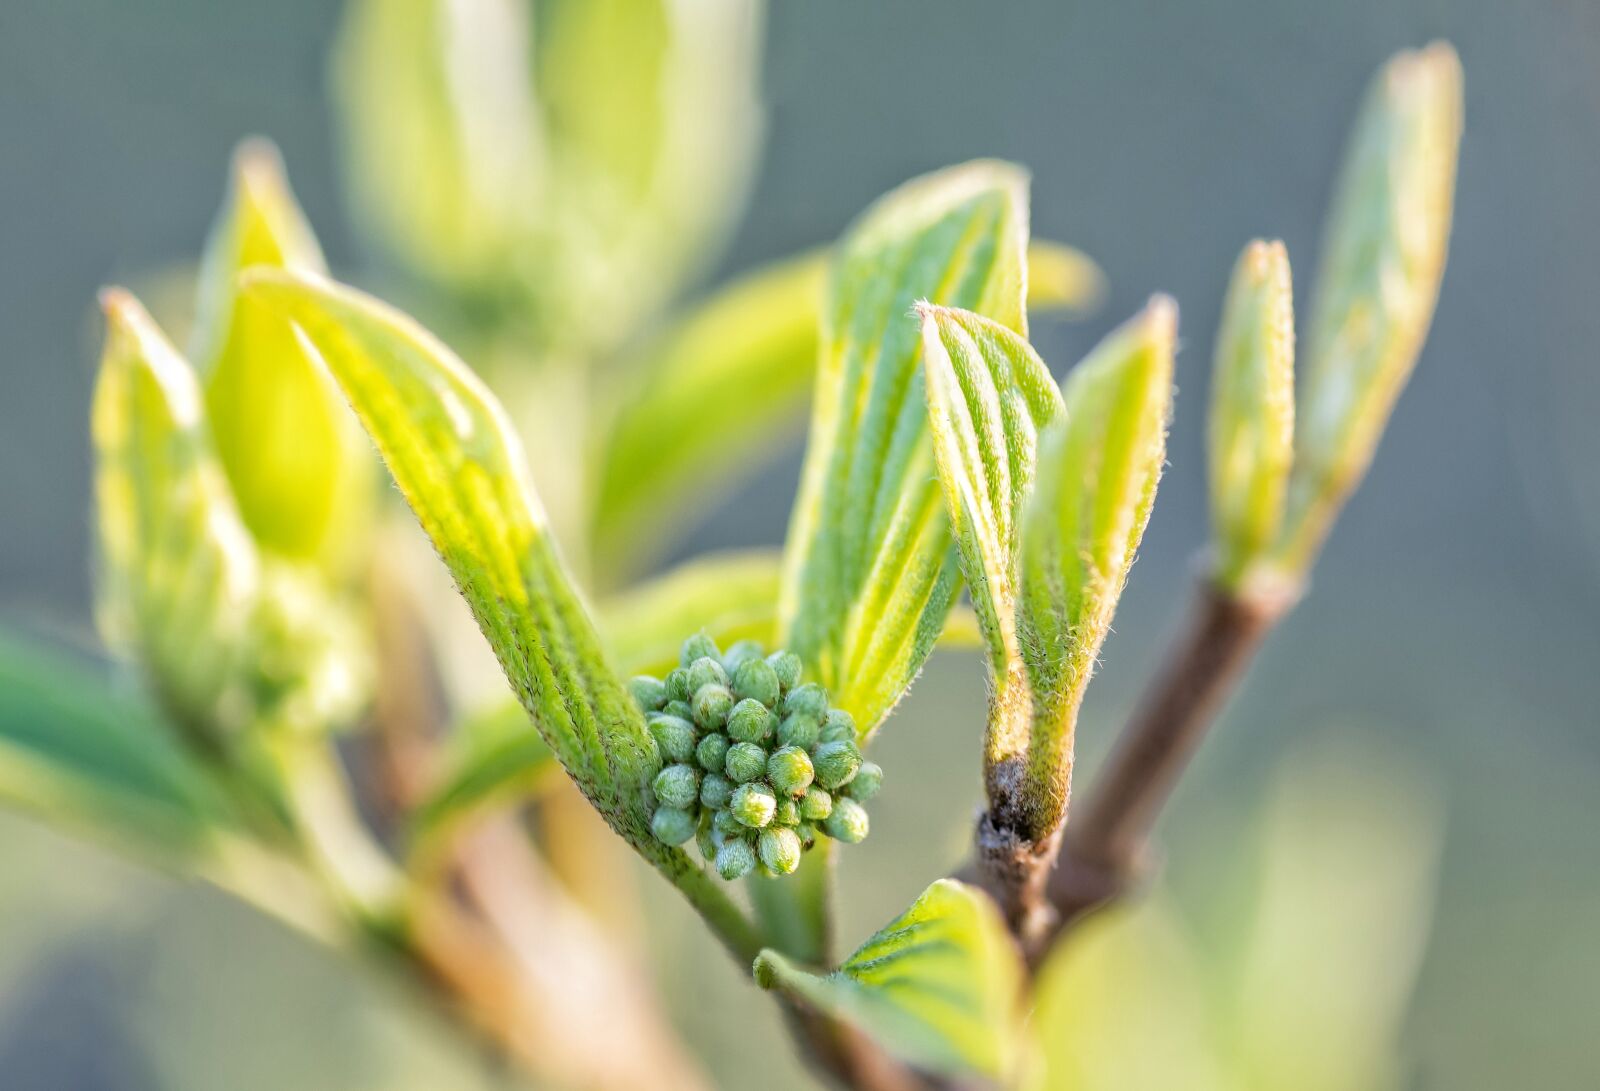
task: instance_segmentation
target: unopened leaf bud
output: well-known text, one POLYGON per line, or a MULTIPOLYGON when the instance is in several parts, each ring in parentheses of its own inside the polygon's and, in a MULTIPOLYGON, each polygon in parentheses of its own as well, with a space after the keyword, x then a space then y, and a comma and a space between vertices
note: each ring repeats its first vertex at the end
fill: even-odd
POLYGON ((759 853, 761 860, 770 870, 779 875, 791 874, 799 866, 802 850, 801 840, 794 830, 781 826, 763 830, 759 839, 759 853))
POLYGON ((854 742, 827 742, 819 745, 813 753, 816 779, 824 788, 835 790, 849 783, 857 775, 863 760, 859 749, 854 742))
POLYGON ((665 761, 679 763, 693 761, 696 742, 694 726, 687 720, 664 714, 653 714, 648 719, 648 727, 665 761))
POLYGON ((866 810, 857 802, 849 798, 840 798, 835 800, 832 812, 823 822, 823 829, 831 837, 841 842, 853 844, 864 840, 869 831, 869 820, 866 810))
POLYGON ((744 783, 735 789, 728 809, 743 825, 753 828, 762 828, 772 823, 776 810, 776 799, 771 789, 761 783, 744 783))
POLYGON ((724 770, 729 779, 738 784, 756 780, 764 775, 766 768, 767 752, 757 744, 739 742, 729 747, 725 757, 724 770))
POLYGON ((802 792, 814 781, 815 775, 812 760, 805 750, 795 746, 785 746, 771 754, 767 764, 767 779, 777 793, 792 795, 802 792))
POLYGON ((700 788, 698 772, 687 764, 675 764, 664 767, 655 777, 652 786, 657 801, 667 807, 688 809, 697 801, 700 788))
POLYGON ((727 730, 729 737, 739 742, 764 743, 772 733, 773 715, 767 707, 755 699, 747 698, 735 704, 728 717, 727 730))

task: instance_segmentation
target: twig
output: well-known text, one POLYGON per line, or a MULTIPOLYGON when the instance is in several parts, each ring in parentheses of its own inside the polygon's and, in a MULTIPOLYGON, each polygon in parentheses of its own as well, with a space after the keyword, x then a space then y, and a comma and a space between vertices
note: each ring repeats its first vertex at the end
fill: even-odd
POLYGON ((1039 959, 1060 931, 1094 909, 1123 895, 1138 877, 1146 841, 1175 784, 1219 710, 1244 673, 1266 633, 1298 601, 1297 587, 1260 582, 1234 594, 1217 587, 1208 576, 1202 577, 1190 616, 1127 726, 1123 729, 1087 800, 1068 823, 1058 861, 1046 889, 1055 919, 1026 945, 1031 959, 1039 959))

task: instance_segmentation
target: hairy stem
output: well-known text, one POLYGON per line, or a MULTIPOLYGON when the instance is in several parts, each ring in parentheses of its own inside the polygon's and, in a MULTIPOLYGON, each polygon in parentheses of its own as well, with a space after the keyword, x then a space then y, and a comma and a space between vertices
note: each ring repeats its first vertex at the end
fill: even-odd
POLYGON ((1123 895, 1138 876, 1147 839, 1174 786, 1219 711, 1243 675, 1265 635, 1298 599, 1298 588, 1260 582, 1233 593, 1219 588, 1208 576, 1202 578, 1191 613, 1128 724, 1120 734, 1085 803, 1067 825, 1057 864, 1046 889, 1054 920, 1025 945, 1032 959, 1040 957, 1056 935, 1088 912, 1123 895))

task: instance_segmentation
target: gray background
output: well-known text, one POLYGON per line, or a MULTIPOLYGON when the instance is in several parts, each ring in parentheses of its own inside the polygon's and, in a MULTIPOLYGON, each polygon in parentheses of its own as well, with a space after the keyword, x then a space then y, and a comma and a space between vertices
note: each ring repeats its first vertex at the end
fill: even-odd
MULTIPOLYGON (((911 174, 980 154, 1015 158, 1034 169, 1034 233, 1080 244, 1104 264, 1114 289, 1107 308, 1086 324, 1041 323, 1036 341, 1058 370, 1156 289, 1173 293, 1184 312, 1170 471, 1083 723, 1091 755, 1150 668, 1186 589, 1189 556, 1204 537, 1202 426, 1209 347, 1226 274, 1242 242, 1258 234, 1284 237, 1303 289, 1343 132, 1370 71, 1394 50, 1445 35, 1459 48, 1467 76, 1467 120, 1452 257, 1433 334, 1369 481, 1340 522, 1307 600, 1276 636, 1175 805, 1172 855, 1207 809, 1244 794, 1297 735, 1359 728, 1434 771, 1451 805, 1441 907, 1404 1041, 1416 1087, 1600 1086, 1600 935, 1600 436, 1600 305, 1600 7, 1581 0, 994 4, 819 0, 775 4, 768 30, 769 146, 750 209, 718 276, 832 238, 865 202, 911 174)), ((336 267, 359 265, 333 157, 323 64, 338 5, 320 0, 252 4, 172 0, 5 0, 0 22, 0 616, 73 635, 87 633, 87 404, 97 333, 90 306, 97 285, 193 257, 217 203, 229 148, 245 132, 273 136, 336 267)), ((0 1085, 10 1088, 282 1087, 480 1086, 495 1078, 442 1031, 217 897, 146 876, 8 817, 0 820, 0 1085)), ((853 855, 874 879, 851 906, 849 936, 882 919, 932 876, 927 862, 894 848, 925 820, 946 824, 953 846, 962 824, 905 788, 885 793, 886 830, 853 855)), ((975 742, 957 733, 982 716, 978 673, 969 663, 918 690, 904 717, 930 719, 924 762, 969 796, 975 742)), ((797 467, 793 456, 730 499, 692 546, 779 541, 797 467)), ((743 1004, 730 969, 693 944, 710 997, 688 1022, 738 1056, 773 1039, 731 1040, 743 1004)), ((793 1078, 780 1049, 773 1078, 793 1078)))

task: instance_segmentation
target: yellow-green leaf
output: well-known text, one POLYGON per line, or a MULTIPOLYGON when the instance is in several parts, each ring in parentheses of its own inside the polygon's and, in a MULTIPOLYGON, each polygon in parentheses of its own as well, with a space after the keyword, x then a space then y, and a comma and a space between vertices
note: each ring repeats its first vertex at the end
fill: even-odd
POLYGON ((1055 832, 1065 815, 1077 710, 1148 519, 1165 456, 1165 437, 1172 396, 1172 374, 1177 315, 1173 301, 1157 296, 1144 311, 1108 336, 1069 376, 1064 387, 1065 415, 1046 427, 1039 444, 1037 480, 1023 517, 1019 630, 1033 706, 1027 742, 1011 731, 991 735, 985 763, 992 780, 1021 777, 1022 790, 1014 795, 1021 813, 996 815, 1003 825, 1038 841, 1055 832))
POLYGON ((1282 242, 1250 242, 1236 264, 1224 306, 1216 344, 1209 428, 1209 466, 1216 577, 1223 587, 1234 588, 1273 544, 1281 524, 1285 493, 1292 460, 1294 424, 1294 321, 1290 267, 1282 242))
POLYGON ((1365 473, 1397 399, 1419 355, 1432 318, 1445 265, 1463 109, 1461 65, 1452 47, 1439 41, 1419 51, 1398 54, 1376 75, 1353 131, 1328 215, 1304 356, 1294 462, 1281 552, 1283 565, 1292 573, 1304 573, 1342 503, 1365 473))
POLYGON ((821 976, 802 970, 777 953, 764 950, 754 966, 756 980, 765 988, 780 988, 828 1014, 849 1021, 879 1041, 888 1050, 917 1067, 940 1074, 973 1075, 999 1081, 1008 1078, 1016 1064, 1020 993, 1024 977, 1021 960, 994 905, 984 894, 948 878, 932 884, 906 913, 871 938, 834 973, 821 976))
POLYGON ((826 254, 807 254, 743 277, 714 296, 645 356, 631 396, 605 427, 595 511, 595 541, 604 570, 624 573, 673 543, 678 526, 714 505, 770 451, 799 431, 800 415, 813 383, 821 302, 827 265, 826 254))
POLYGON ((875 728, 905 691, 933 647, 957 594, 957 565, 935 471, 919 362, 921 337, 910 308, 918 299, 975 310, 1018 332, 1025 331, 1026 174, 1010 164, 979 161, 913 180, 879 200, 846 234, 830 273, 810 438, 786 551, 780 602, 780 639, 802 657, 831 695, 867 732, 875 728))
POLYGON ((222 722, 237 727, 238 673, 261 573, 256 549, 236 509, 206 426, 201 390, 192 371, 131 294, 112 288, 101 296, 109 327, 92 412, 99 561, 96 611, 107 642, 140 662, 165 708, 200 736, 222 722))
POLYGON ((323 272, 321 251, 290 190, 276 148, 263 140, 243 143, 235 155, 230 193, 210 236, 202 266, 193 359, 206 380, 206 404, 216 447, 244 522, 262 549, 297 560, 331 562, 359 551, 358 536, 370 503, 371 467, 367 444, 327 377, 283 318, 238 295, 239 271, 254 264, 323 272))

